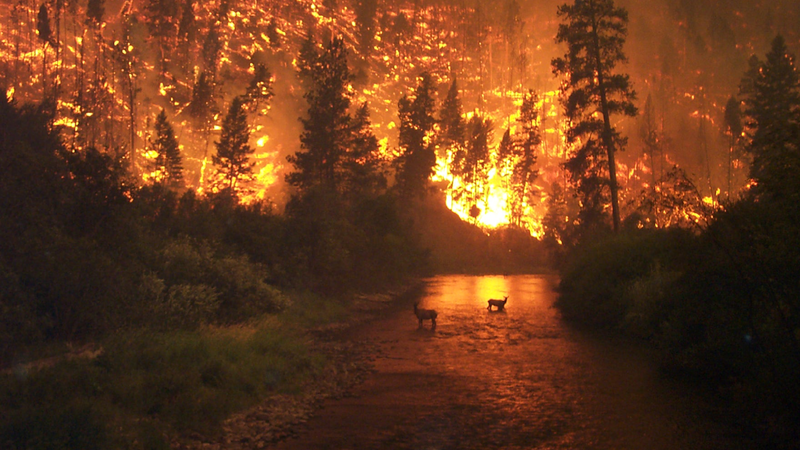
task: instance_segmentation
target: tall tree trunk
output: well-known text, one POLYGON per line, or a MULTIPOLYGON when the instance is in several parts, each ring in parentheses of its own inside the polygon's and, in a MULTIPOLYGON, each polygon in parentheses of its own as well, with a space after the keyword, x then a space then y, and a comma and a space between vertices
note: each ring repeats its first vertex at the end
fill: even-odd
POLYGON ((610 117, 606 91, 604 85, 605 74, 602 65, 600 50, 599 36, 597 32, 597 25, 596 18, 592 17, 592 32, 594 44, 594 53, 593 57, 596 63, 597 77, 601 103, 601 109, 603 116, 604 125, 603 130, 603 142, 607 152, 609 171, 609 185, 611 193, 613 228, 615 233, 619 232, 620 222, 620 217, 618 193, 618 187, 616 177, 615 150, 611 128, 610 117))

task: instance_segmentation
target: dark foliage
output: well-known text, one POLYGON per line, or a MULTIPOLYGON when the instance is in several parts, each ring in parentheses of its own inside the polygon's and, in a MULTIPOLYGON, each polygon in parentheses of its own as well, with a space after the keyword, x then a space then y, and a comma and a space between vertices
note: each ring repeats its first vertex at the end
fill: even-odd
POLYGON ((628 61, 622 49, 627 36, 628 12, 623 8, 617 7, 612 0, 586 0, 560 6, 557 13, 563 22, 559 27, 556 42, 568 44, 568 50, 564 57, 554 59, 552 63, 554 73, 564 78, 561 101, 571 125, 566 138, 571 143, 580 140, 582 145, 573 153, 565 164, 571 180, 577 186, 582 204, 580 218, 582 225, 591 227, 603 221, 605 204, 612 203, 613 229, 618 231, 620 223, 620 213, 616 175, 615 152, 624 147, 625 140, 611 124, 611 115, 636 116, 637 110, 633 103, 636 97, 629 80, 629 75, 616 72, 616 65, 628 61))
POLYGON ((396 185, 401 197, 407 200, 424 196, 427 192, 429 179, 433 172, 436 161, 435 144, 432 134, 436 121, 434 114, 436 109, 434 96, 435 92, 434 81, 429 73, 423 73, 417 86, 412 96, 404 95, 398 102, 398 113, 400 122, 399 141, 402 154, 393 161, 397 175, 396 185))
POLYGON ((220 139, 216 144, 217 153, 211 157, 217 169, 217 178, 214 183, 214 187, 219 190, 226 190, 232 195, 246 187, 246 183, 254 178, 253 171, 254 163, 250 159, 255 149, 248 144, 250 134, 242 97, 235 97, 231 104, 222 124, 220 139))

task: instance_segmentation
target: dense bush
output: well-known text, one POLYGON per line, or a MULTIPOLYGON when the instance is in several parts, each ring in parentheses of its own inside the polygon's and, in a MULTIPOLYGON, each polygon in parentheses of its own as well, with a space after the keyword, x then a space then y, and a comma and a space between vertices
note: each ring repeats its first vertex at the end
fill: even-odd
POLYGON ((638 230, 612 236, 574 250, 563 270, 559 287, 559 297, 556 304, 566 318, 598 326, 611 328, 627 326, 638 329, 638 333, 647 335, 651 332, 642 328, 646 323, 654 324, 663 312, 657 304, 657 298, 666 299, 666 293, 683 268, 695 245, 694 236, 683 230, 638 230), (656 298, 648 298, 652 293, 656 298))
POLYGON ((796 381, 800 375, 800 228, 800 214, 794 205, 778 202, 743 199, 718 213, 707 229, 696 235, 681 230, 654 230, 622 233, 573 250, 562 277, 557 305, 566 318, 601 327, 612 328, 648 339, 663 351, 665 368, 708 384, 725 392, 742 417, 774 438, 777 447, 800 441, 795 425, 800 418, 800 390, 796 381))
POLYGON ((282 291, 305 291, 336 296, 357 289, 375 289, 403 279, 422 265, 423 256, 398 215, 393 196, 379 193, 347 200, 324 190, 295 198, 285 214, 277 214, 267 201, 244 205, 229 191, 201 196, 195 190, 178 191, 160 184, 137 186, 128 172, 124 154, 113 149, 69 149, 61 140, 52 122, 52 104, 19 107, 0 95, 0 245, 0 363, 14 359, 14 352, 33 344, 50 341, 80 341, 100 339, 113 331, 142 328, 161 330, 192 329, 205 324, 231 324, 282 310, 289 303, 282 291))

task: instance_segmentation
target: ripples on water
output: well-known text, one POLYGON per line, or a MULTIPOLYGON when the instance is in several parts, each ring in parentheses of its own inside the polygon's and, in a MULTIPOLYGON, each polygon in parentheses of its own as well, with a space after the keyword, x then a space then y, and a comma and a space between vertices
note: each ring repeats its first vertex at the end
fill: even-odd
POLYGON ((593 448, 640 449, 694 449, 739 448, 730 432, 707 418, 711 408, 686 389, 660 376, 648 351, 630 343, 613 342, 578 332, 565 325, 553 307, 555 278, 542 276, 441 276, 429 280, 420 307, 436 309, 440 314, 436 331, 418 330, 408 336, 417 362, 431 372, 442 376, 442 386, 429 386, 441 396, 441 410, 426 415, 415 424, 413 431, 400 429, 384 443, 413 448, 529 448, 552 449, 593 448), (487 311, 487 300, 508 295, 505 311, 487 311))

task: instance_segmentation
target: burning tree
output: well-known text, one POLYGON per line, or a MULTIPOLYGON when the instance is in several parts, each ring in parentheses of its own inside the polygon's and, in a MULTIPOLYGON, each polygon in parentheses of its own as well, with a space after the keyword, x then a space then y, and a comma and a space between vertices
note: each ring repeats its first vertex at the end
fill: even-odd
POLYGON ((245 100, 249 108, 258 115, 265 114, 270 99, 275 95, 272 86, 272 74, 264 64, 256 64, 253 76, 246 90, 245 100))
POLYGON ((558 15, 565 22, 559 25, 556 42, 568 44, 568 50, 564 57, 552 59, 553 70, 556 75, 563 77, 561 101, 570 124, 566 139, 571 143, 579 142, 579 147, 569 158, 565 165, 572 182, 576 184, 581 197, 580 222, 585 225, 595 224, 601 221, 603 210, 608 201, 606 186, 610 194, 614 230, 618 231, 620 223, 619 191, 616 172, 615 151, 627 142, 611 124, 611 116, 615 114, 634 116, 638 112, 633 103, 635 93, 630 86, 629 75, 615 72, 616 64, 628 61, 622 49, 627 33, 628 14, 624 8, 616 7, 612 0, 577 0, 573 5, 565 4, 559 7, 558 15))

